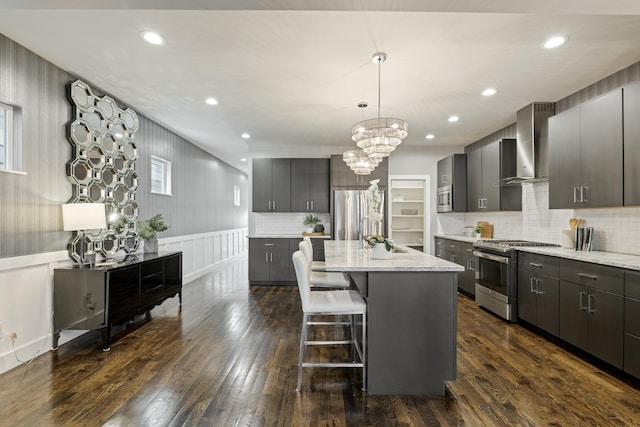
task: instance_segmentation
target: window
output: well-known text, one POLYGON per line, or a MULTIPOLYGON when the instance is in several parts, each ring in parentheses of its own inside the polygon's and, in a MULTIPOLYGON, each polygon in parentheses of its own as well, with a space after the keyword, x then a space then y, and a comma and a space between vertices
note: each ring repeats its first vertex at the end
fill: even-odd
POLYGON ((13 133, 13 107, 6 104, 0 103, 0 169, 12 170, 19 166, 14 164, 14 154, 13 133))
POLYGON ((154 156, 151 156, 151 193, 171 195, 171 162, 154 156))
POLYGON ((234 194, 234 206, 240 206, 240 187, 235 185, 233 186, 234 194))

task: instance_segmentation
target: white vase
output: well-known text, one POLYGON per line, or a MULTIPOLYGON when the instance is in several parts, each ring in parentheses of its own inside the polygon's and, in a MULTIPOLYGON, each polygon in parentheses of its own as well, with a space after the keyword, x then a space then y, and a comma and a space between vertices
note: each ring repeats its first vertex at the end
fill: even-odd
POLYGON ((143 253, 147 254, 151 254, 159 252, 158 251, 158 240, 156 239, 145 239, 144 242, 143 253))
POLYGON ((370 253, 370 258, 375 259, 391 259, 392 257, 392 252, 387 250, 385 244, 386 243, 377 243, 371 248, 370 253))
POLYGON ((479 240, 481 239, 481 233, 476 233, 476 239, 479 240))

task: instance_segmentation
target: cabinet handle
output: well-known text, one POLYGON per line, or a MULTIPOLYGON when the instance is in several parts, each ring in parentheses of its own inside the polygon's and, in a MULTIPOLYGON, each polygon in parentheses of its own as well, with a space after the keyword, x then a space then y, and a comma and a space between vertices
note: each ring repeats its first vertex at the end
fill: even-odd
POLYGON ((451 257, 451 262, 454 262, 455 264, 457 256, 454 254, 452 254, 451 257))
POLYGON ((574 203, 578 203, 579 202, 578 187, 573 187, 573 201, 574 203))
POLYGON ((306 201, 306 210, 309 210, 309 201, 306 201))
POLYGON ((580 201, 584 203, 588 202, 588 193, 589 187, 580 187, 580 201))
POLYGON ((272 247, 276 244, 272 243, 264 243, 264 246, 271 247, 272 247))
POLYGON ((265 262, 269 263, 267 262, 269 262, 269 257, 268 259, 269 253, 265 253, 265 262))
POLYGON ((540 284, 543 283, 542 279, 536 279, 536 293, 537 295, 541 295, 545 293, 542 291, 540 291, 540 284))
POLYGON ((268 204, 268 210, 271 211, 272 209, 271 204, 272 206, 272 203, 269 199, 268 204))
POLYGON ((471 252, 474 250, 470 248, 467 248, 466 250, 467 252, 471 252))
POLYGON ((585 292, 579 292, 579 309, 582 311, 586 310, 588 308, 583 305, 583 297, 587 295, 586 294, 585 292))
POLYGON ((273 262, 273 254, 271 253, 269 253, 270 262, 273 262))
POLYGON ((450 245, 450 248, 455 248, 455 245, 451 244, 453 245, 450 245))
POLYGON ((479 198, 478 201, 478 208, 479 208, 483 207, 481 205, 481 200, 483 200, 479 198))
POLYGON ((276 211, 276 202, 274 199, 273 204, 273 210, 276 211))
POLYGON ((595 311, 596 310, 592 309, 593 305, 592 303, 593 299, 593 295, 591 294, 589 294, 588 297, 588 306, 587 311, 590 315, 590 313, 594 313, 595 311))
POLYGON ((578 276, 585 278, 591 279, 593 280, 597 280, 599 276, 593 275, 582 273, 577 273, 578 276))
POLYGON ((535 294, 537 293, 535 289, 534 288, 534 284, 536 279, 532 277, 530 280, 530 293, 535 294))
POLYGON ((313 212, 314 208, 314 203, 315 202, 311 201, 311 209, 313 212))
POLYGON ((531 263, 530 261, 529 265, 533 267, 542 268, 543 266, 543 265, 535 263, 531 263))
POLYGON ((469 263, 471 267, 470 268, 471 271, 475 271, 475 261, 473 260, 469 260, 469 263))

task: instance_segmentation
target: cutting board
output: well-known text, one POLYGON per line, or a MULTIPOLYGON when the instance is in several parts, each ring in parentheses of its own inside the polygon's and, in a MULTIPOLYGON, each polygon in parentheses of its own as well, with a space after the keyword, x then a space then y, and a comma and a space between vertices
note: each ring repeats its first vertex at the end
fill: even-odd
POLYGON ((302 235, 305 236, 324 236, 325 233, 323 232, 310 232, 312 233, 303 232, 302 235))
POLYGON ((493 224, 490 224, 487 222, 478 221, 477 224, 478 227, 482 227, 481 237, 484 238, 492 238, 493 234, 493 224))

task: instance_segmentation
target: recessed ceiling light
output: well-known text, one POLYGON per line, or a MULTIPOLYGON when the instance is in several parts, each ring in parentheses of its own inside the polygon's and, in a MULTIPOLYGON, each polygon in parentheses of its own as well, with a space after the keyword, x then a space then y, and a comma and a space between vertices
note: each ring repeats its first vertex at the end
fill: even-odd
POLYGON ((249 139, 251 137, 249 133, 242 133, 241 136, 244 139, 249 139))
POLYGON ((448 118, 449 123, 450 122, 455 122, 459 121, 459 117, 457 116, 453 115, 448 118))
POLYGON ((427 134, 425 138, 428 139, 434 139, 435 137, 435 135, 433 134, 427 134))
POLYGON ((492 88, 486 88, 482 93, 483 96, 491 96, 497 93, 496 89, 492 88))
POLYGON ((210 105, 217 105, 218 103, 218 101, 214 98, 210 97, 205 100, 206 103, 210 105))
POLYGON ((165 43, 166 42, 164 38, 159 34, 151 31, 145 31, 141 32, 141 37, 146 41, 151 44, 157 45, 161 45, 165 43))
POLYGON ((247 158, 241 158, 240 161, 243 162, 247 162, 247 158))
POLYGON ((550 38, 545 42, 544 47, 548 49, 555 48, 560 46, 566 42, 570 38, 567 36, 555 36, 550 38))

